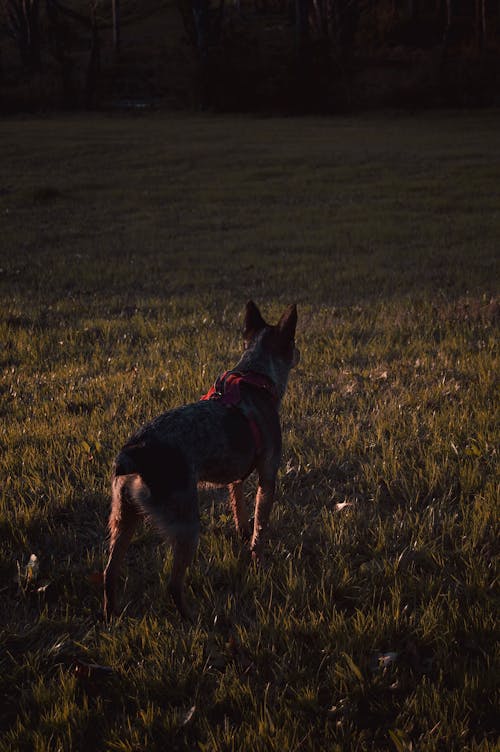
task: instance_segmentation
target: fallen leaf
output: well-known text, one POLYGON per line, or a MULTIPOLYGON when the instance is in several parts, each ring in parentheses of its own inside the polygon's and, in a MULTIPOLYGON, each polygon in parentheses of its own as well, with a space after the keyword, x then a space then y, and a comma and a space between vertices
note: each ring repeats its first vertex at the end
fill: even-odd
POLYGON ((383 671, 388 668, 392 666, 397 660, 398 656, 398 652, 388 652, 384 653, 378 652, 373 654, 370 664, 370 669, 374 672, 379 671, 383 671))
POLYGON ((336 718, 345 717, 351 714, 353 709, 351 703, 348 698, 342 698, 337 705, 331 706, 327 712, 329 716, 336 718))
POLYGON ((387 652, 389 653, 382 654, 379 658, 379 666, 382 668, 386 668, 396 662, 398 656, 398 652, 387 652))
POLYGON ((35 554, 31 554, 29 561, 26 568, 26 575, 28 580, 33 580, 37 577, 39 570, 39 562, 38 558, 35 554))
POLYGON ((193 705, 187 712, 182 720, 181 725, 183 727, 189 724, 192 720, 195 714, 196 710, 196 705, 193 705))
POLYGON ((32 553, 27 564, 24 567, 17 563, 17 574, 14 579, 20 586, 25 587, 29 584, 35 582, 38 576, 40 567, 39 560, 36 554, 32 553))
POLYGON ((343 501, 345 502, 341 502, 337 503, 335 507, 336 511, 340 511, 346 508, 346 507, 350 507, 353 506, 353 503, 348 501, 343 501))

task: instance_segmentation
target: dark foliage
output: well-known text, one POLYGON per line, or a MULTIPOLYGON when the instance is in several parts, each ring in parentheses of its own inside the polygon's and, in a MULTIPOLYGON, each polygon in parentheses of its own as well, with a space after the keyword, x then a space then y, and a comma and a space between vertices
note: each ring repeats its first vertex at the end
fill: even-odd
POLYGON ((153 0, 138 4, 89 0, 0 0, 0 79, 4 108, 52 106, 77 107, 153 105, 158 102, 177 107, 188 104, 204 109, 243 111, 326 112, 372 106, 481 106, 498 104, 500 73, 500 5, 492 0, 243 0, 175 0, 174 4, 153 0))

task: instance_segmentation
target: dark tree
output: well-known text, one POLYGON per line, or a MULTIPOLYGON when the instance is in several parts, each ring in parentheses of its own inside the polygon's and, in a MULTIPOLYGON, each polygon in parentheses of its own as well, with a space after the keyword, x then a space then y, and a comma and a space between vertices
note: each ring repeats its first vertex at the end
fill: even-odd
POLYGON ((113 47, 115 54, 119 53, 121 44, 121 9, 120 0, 112 0, 112 14, 113 36, 113 47))
POLYGON ((18 49, 23 67, 30 73, 40 70, 41 63, 40 42, 40 0, 0 0, 0 7, 2 8, 4 20, 2 25, 7 34, 14 40, 18 49))

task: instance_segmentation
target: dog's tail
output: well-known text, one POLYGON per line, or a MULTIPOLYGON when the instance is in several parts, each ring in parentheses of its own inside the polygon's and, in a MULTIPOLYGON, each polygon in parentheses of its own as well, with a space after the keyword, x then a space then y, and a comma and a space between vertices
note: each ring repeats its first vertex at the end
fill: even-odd
POLYGON ((128 448, 121 451, 116 458, 113 467, 113 476, 116 477, 132 474, 140 474, 139 465, 135 456, 136 452, 134 451, 129 451, 128 448))
POLYGON ((189 483, 190 474, 187 461, 183 453, 176 447, 158 443, 140 443, 126 445, 116 458, 113 470, 114 478, 127 475, 139 475, 144 483, 148 486, 153 495, 159 492, 167 492, 184 487, 189 483))
POLYGON ((166 457, 170 452, 169 448, 160 444, 148 443, 138 443, 136 444, 127 444, 121 451, 115 460, 114 469, 114 473, 115 477, 132 474, 140 474, 144 479, 155 475, 162 466, 164 466, 166 457))

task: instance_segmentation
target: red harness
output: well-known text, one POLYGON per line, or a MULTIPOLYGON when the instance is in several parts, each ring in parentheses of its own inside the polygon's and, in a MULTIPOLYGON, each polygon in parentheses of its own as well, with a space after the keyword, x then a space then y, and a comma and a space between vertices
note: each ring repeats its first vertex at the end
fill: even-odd
MULTIPOLYGON (((222 404, 226 406, 238 406, 241 401, 241 393, 240 386, 242 383, 254 386, 264 390, 272 397, 274 402, 278 402, 279 398, 275 386, 269 378, 261 374, 252 372, 242 373, 234 371, 226 371, 219 377, 207 393, 200 398, 200 401, 216 399, 222 404)), ((263 440, 261 431, 256 420, 252 415, 245 412, 254 439, 256 450, 256 454, 259 455, 263 448, 263 440)))

